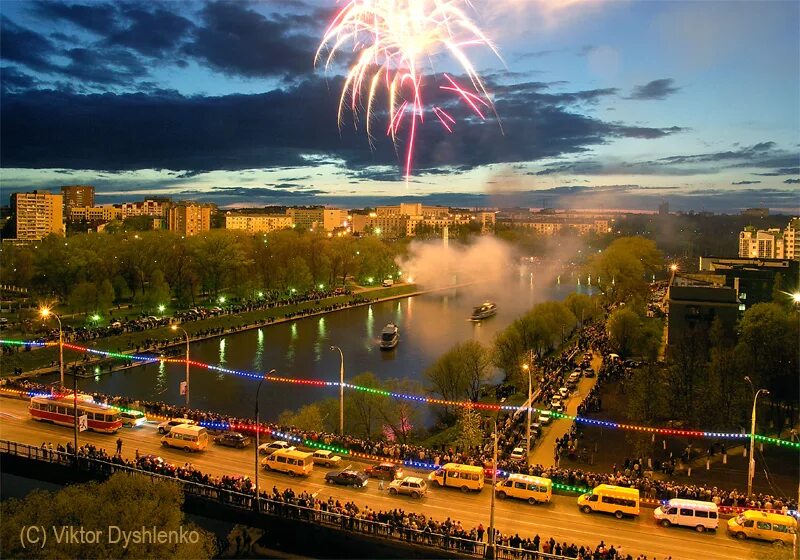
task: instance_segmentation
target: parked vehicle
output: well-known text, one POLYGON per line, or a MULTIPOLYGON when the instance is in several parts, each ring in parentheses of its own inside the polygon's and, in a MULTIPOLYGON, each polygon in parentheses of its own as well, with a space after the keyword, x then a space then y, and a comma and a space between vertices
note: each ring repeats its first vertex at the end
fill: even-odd
POLYGON ((577 501, 579 508, 585 513, 591 513, 595 511, 608 513, 612 513, 617 519, 622 519, 625 515, 634 516, 638 516, 640 512, 639 490, 634 488, 616 486, 605 484, 600 484, 591 491, 580 496, 577 501))
POLYGON ((295 449, 295 446, 290 446, 287 442, 280 440, 276 440, 276 441, 260 444, 258 450, 259 454, 264 455, 269 455, 276 451, 280 450, 284 450, 295 449))
POLYGON ((497 496, 500 500, 509 497, 516 498, 528 501, 530 504, 545 503, 550 502, 552 495, 552 480, 545 478, 515 473, 510 475, 508 479, 504 481, 499 481, 496 486, 497 496))
POLYGON ((272 470, 287 473, 291 476, 309 476, 313 470, 313 466, 312 453, 299 451, 292 447, 275 451, 262 461, 262 466, 267 470, 272 470))
POLYGON ((728 520, 727 529, 730 534, 740 539, 752 539, 770 541, 776 544, 792 545, 797 529, 797 521, 793 516, 748 510, 728 520))
POLYGON ((209 439, 206 428, 195 425, 183 424, 174 426, 161 439, 162 445, 182 449, 187 452, 192 451, 202 451, 207 448, 209 439))
POLYGON ((170 430, 176 426, 185 425, 192 425, 197 424, 192 420, 184 418, 175 418, 163 422, 158 425, 158 433, 163 435, 169 433, 170 430))
POLYGON ((217 444, 230 447, 240 448, 244 448, 250 445, 251 441, 250 438, 238 432, 226 432, 215 437, 213 441, 217 444))
POLYGON ((435 482, 441 487, 454 487, 459 488, 464 492, 471 491, 481 491, 484 485, 484 477, 483 468, 479 466, 467 465, 455 463, 449 463, 430 473, 428 478, 430 482, 435 482))
POLYGON ((368 476, 388 480, 393 480, 402 478, 403 474, 402 468, 396 464, 386 462, 376 465, 368 466, 365 470, 365 472, 368 476))
POLYGON ((330 472, 325 475, 325 482, 345 486, 359 487, 363 487, 367 485, 369 477, 363 472, 347 469, 346 470, 330 472))
POLYGON ((525 449, 522 447, 515 447, 511 453, 510 458, 513 460, 520 460, 524 458, 525 456, 525 449))
POLYGON ((428 487, 426 481, 421 478, 408 476, 402 479, 393 480, 389 486, 389 493, 393 495, 400 494, 408 495, 415 499, 423 497, 428 494, 428 487))
POLYGON ((712 502, 683 499, 672 499, 654 510, 654 517, 662 526, 667 527, 673 525, 693 527, 696 531, 701 532, 708 530, 716 530, 718 526, 718 506, 712 502))
POLYGON ((146 418, 145 414, 139 411, 135 410, 120 410, 119 417, 122 423, 122 426, 131 428, 140 426, 146 423, 146 418))
POLYGON ((315 464, 319 464, 328 467, 334 467, 338 466, 341 462, 342 458, 339 456, 332 453, 334 452, 327 450, 318 450, 313 453, 312 459, 315 464))

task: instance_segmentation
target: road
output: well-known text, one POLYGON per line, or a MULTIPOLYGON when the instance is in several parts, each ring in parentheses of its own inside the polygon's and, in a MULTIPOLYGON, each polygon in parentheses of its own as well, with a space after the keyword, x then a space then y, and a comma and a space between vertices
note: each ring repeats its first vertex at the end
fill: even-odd
MULTIPOLYGON (((601 539, 628 554, 645 554, 650 558, 662 559, 671 556, 673 560, 723 560, 761 558, 772 545, 737 541, 726 534, 723 521, 717 533, 698 534, 689 529, 660 527, 653 522, 649 510, 644 508, 639 519, 618 521, 612 517, 599 514, 586 515, 577 510, 575 497, 554 496, 551 504, 534 506, 515 500, 496 500, 496 523, 499 531, 533 537, 537 532, 543 539, 551 536, 558 540, 595 547, 601 539)), ((423 513, 440 521, 448 517, 461 521, 465 527, 488 525, 490 497, 489 485, 479 494, 462 494, 459 490, 433 488, 427 498, 419 501, 403 496, 390 496, 372 481, 365 488, 355 489, 327 486, 324 481, 325 468, 317 468, 307 480, 295 479, 283 474, 264 472, 260 475, 261 489, 292 487, 297 491, 319 492, 318 497, 355 501, 358 506, 384 510, 398 508, 423 513)), ((155 424, 148 424, 139 428, 120 430, 119 435, 123 440, 123 455, 132 459, 136 450, 141 454, 156 454, 175 464, 191 463, 204 472, 215 475, 236 475, 253 476, 253 449, 233 449, 211 446, 203 453, 193 454, 161 447, 155 424)), ((74 435, 70 428, 37 422, 29 417, 26 401, 0 398, 0 438, 39 446, 43 442, 66 444, 74 435)), ((78 443, 89 442, 112 453, 118 436, 83 432, 78 443)))

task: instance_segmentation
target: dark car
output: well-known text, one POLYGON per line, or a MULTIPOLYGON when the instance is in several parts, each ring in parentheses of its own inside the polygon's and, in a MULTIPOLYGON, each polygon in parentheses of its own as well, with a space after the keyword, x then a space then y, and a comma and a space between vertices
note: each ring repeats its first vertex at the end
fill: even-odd
POLYGON ((381 463, 381 464, 370 466, 365 469, 365 472, 368 476, 387 480, 391 481, 397 479, 402 478, 403 474, 401 467, 392 463, 381 463))
POLYGON ((368 481, 368 476, 363 472, 345 469, 347 470, 330 472, 326 474, 325 479, 326 482, 345 486, 360 487, 366 486, 368 481))
POLYGON ((231 447, 242 448, 249 446, 250 442, 250 438, 238 432, 226 432, 214 438, 214 442, 217 444, 231 447))

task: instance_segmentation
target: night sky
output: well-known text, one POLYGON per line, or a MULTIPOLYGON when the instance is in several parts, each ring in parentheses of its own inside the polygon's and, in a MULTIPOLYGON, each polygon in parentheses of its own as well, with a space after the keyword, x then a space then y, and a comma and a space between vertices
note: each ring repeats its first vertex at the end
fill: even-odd
MULTIPOLYGON (((479 46, 468 51, 488 85, 499 117, 481 121, 457 104, 448 107, 459 120, 451 135, 429 117, 419 134, 415 173, 407 183, 402 176, 403 134, 397 149, 380 133, 371 149, 366 133, 347 114, 340 131, 336 116, 339 92, 348 60, 341 56, 329 70, 313 65, 317 45, 338 4, 333 0, 272 0, 257 2, 0 2, 0 166, 4 204, 10 191, 82 183, 97 185, 100 202, 137 199, 154 194, 231 204, 257 205, 326 203, 353 206, 399 197, 449 205, 513 205, 652 210, 664 199, 675 209, 733 211, 753 205, 798 212, 800 175, 800 3, 794 1, 590 1, 473 0, 468 12, 492 39, 503 60, 479 46)), ((435 100, 442 71, 458 75, 458 68, 443 54, 428 59, 430 98, 435 100)))

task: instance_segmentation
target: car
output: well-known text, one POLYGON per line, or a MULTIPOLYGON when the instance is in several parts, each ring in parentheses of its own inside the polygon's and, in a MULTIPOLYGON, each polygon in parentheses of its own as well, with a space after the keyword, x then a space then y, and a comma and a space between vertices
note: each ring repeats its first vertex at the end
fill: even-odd
POLYGON ((331 451, 325 450, 318 450, 313 453, 312 459, 314 464, 318 464, 323 465, 329 467, 334 467, 338 466, 342 459, 340 456, 336 455, 331 451))
POLYGON ((158 425, 158 433, 162 435, 169 433, 172 428, 179 425, 194 425, 196 422, 192 420, 184 418, 175 418, 163 422, 158 425))
POLYGON ((270 442, 259 445, 258 449, 258 453, 262 455, 270 455, 274 452, 280 450, 286 450, 295 449, 295 446, 290 446, 287 442, 280 440, 270 442))
POLYGON ((365 469, 365 472, 368 476, 388 480, 393 480, 402 478, 403 472, 401 467, 393 463, 381 463, 381 464, 370 466, 365 469))
POLYGON ((566 387, 563 387, 559 388, 559 395, 560 395, 562 399, 566 399, 569 395, 570 394, 570 390, 566 387))
POLYGON ((538 423, 543 426, 545 426, 549 424, 551 420, 551 412, 548 410, 542 410, 539 415, 538 419, 538 423))
POLYGON ((515 447, 512 452, 510 456, 512 460, 520 460, 524 458, 525 456, 525 449, 521 447, 515 447))
POLYGON ((393 495, 402 494, 409 495, 413 498, 417 499, 426 496, 428 492, 428 487, 425 480, 417 477, 408 476, 401 479, 393 480, 389 485, 389 493, 393 495))
POLYGON ((135 410, 121 410, 120 413, 120 419, 124 427, 131 427, 129 428, 137 427, 146 423, 146 418, 145 414, 139 411, 135 410))
POLYGON ((330 472, 325 475, 325 482, 345 486, 359 487, 363 487, 367 485, 369 477, 366 473, 359 471, 346 469, 341 471, 336 471, 330 472))
POLYGON ((588 369, 584 374, 586 378, 593 378, 595 377, 595 373, 593 369, 588 369))
POLYGON ((251 442, 250 438, 238 432, 226 432, 219 435, 214 438, 214 442, 217 444, 230 447, 240 448, 244 448, 250 445, 251 442))
POLYGON ((564 406, 562 401, 560 400, 553 399, 550 404, 550 407, 552 411, 559 412, 563 412, 564 410, 564 406))

